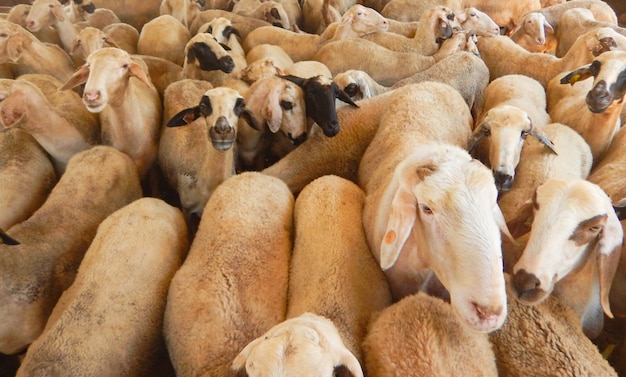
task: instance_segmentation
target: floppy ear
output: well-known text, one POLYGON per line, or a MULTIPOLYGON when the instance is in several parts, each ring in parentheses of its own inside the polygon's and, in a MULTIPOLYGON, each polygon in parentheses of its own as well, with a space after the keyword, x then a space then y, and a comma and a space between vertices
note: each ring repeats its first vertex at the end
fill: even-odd
POLYGON ((530 232, 533 219, 533 203, 531 199, 522 204, 519 208, 514 218, 510 220, 506 223, 507 227, 511 232, 511 236, 516 239, 525 234, 530 232))
POLYGON ((7 234, 6 234, 4 230, 0 229, 0 244, 13 245, 18 245, 21 243, 11 237, 7 234))
POLYGON ((132 76, 138 78, 139 80, 143 82, 150 87, 154 87, 154 85, 149 77, 139 64, 135 62, 131 62, 129 66, 129 71, 131 75, 132 76))
POLYGON ((394 265, 408 238, 414 226, 417 215, 417 200, 412 190, 424 177, 433 173, 437 168, 431 165, 423 166, 417 166, 408 163, 399 165, 394 173, 391 184, 398 188, 397 189, 390 204, 389 216, 385 232, 380 247, 380 265, 383 270, 387 270, 394 265))
POLYGON ((530 132, 530 134, 547 147, 551 151, 556 155, 558 155, 554 145, 545 133, 533 127, 530 132))
POLYGON ((25 106, 24 97, 24 92, 14 89, 10 95, 6 96, 4 100, 0 104, 0 116, 1 122, 5 127, 9 127, 13 126, 22 119, 25 114, 27 110, 25 106))
POLYGON ((257 344, 265 339, 262 337, 258 337, 246 345, 242 351, 236 356, 231 365, 230 370, 232 372, 236 372, 236 376, 240 376, 242 377, 247 376, 247 373, 245 365, 247 360, 250 355, 251 351, 257 346, 257 344))
POLYGON ((351 97, 340 88, 339 87, 335 82, 332 82, 331 86, 332 85, 336 91, 337 95, 337 99, 338 98, 342 101, 354 107, 358 108, 359 106, 355 103, 353 101, 351 97))
POLYGON ((88 65, 84 65, 79 68, 65 84, 58 88, 59 92, 73 88, 86 82, 88 78, 90 70, 88 65))
POLYGON ((64 7, 59 4, 56 4, 59 6, 53 6, 51 9, 51 11, 54 17, 59 21, 64 21, 65 19, 65 12, 63 8, 64 7))
POLYGON ((501 232, 512 244, 516 245, 517 243, 513 236, 510 232, 504 217, 497 203, 493 206, 492 210, 495 220, 501 232))
POLYGON ((490 130, 487 122, 483 122, 479 124, 473 132, 468 144, 467 150, 470 154, 480 142, 485 138, 489 136, 490 130))
POLYGON ((170 119, 166 125, 168 127, 174 127, 183 126, 191 123, 200 117, 200 106, 194 106, 196 107, 187 108, 181 111, 175 115, 170 119))
POLYGON ((613 318, 609 303, 609 295, 613 279, 617 270, 621 252, 623 240, 623 230, 620 222, 612 206, 608 205, 607 211, 608 217, 607 221, 601 233, 597 247, 598 253, 597 257, 599 265, 600 293, 600 300, 603 311, 609 318, 613 318))
POLYGON ((592 72, 590 68, 591 65, 589 64, 573 71, 572 71, 560 79, 560 84, 568 84, 572 85, 581 80, 584 80, 588 78, 593 76, 592 72))
POLYGON ((30 41, 25 35, 19 34, 15 34, 10 36, 7 42, 7 55, 10 61, 14 63, 21 58, 22 52, 24 48, 30 41))
POLYGON ((301 87, 303 87, 305 83, 306 80, 307 79, 292 75, 282 75, 278 77, 280 77, 287 80, 292 82, 301 87))
POLYGON ((263 110, 266 119, 266 123, 271 132, 274 133, 278 132, 282 123, 283 111, 280 105, 280 90, 270 90, 264 104, 263 110))

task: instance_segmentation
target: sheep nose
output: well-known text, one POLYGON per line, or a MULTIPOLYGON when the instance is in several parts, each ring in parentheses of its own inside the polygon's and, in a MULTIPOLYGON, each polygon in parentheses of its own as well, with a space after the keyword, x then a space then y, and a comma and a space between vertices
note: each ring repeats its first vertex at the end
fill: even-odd
POLYGON ((85 91, 83 95, 83 97, 86 101, 91 102, 93 102, 99 99, 101 95, 100 91, 98 90, 93 90, 91 91, 85 91))
POLYGON ((323 131, 324 135, 328 137, 332 137, 336 135, 339 131, 339 125, 338 121, 334 121, 329 123, 326 127, 323 127, 323 131))
POLYGON ((513 283, 519 298, 530 301, 535 301, 535 299, 541 292, 541 283, 535 274, 529 273, 523 269, 521 269, 515 273, 513 279, 513 283))
POLYGON ((513 182, 513 176, 510 175, 499 171, 494 171, 494 178, 496 186, 496 187, 499 191, 508 191, 511 189, 513 182))
POLYGON ((231 73, 233 70, 235 66, 233 59, 229 56, 224 56, 218 60, 219 66, 222 71, 226 73, 231 73))
POLYGON ((491 306, 487 305, 487 306, 480 305, 476 303, 473 303, 476 313, 479 319, 483 321, 496 321, 498 317, 502 314, 503 310, 504 310, 502 305, 495 306, 491 306))
POLYGON ((297 146, 303 143, 307 138, 307 133, 305 132, 299 136, 295 138, 293 136, 291 133, 288 133, 288 137, 291 142, 292 142, 294 146, 297 146))
POLYGON ((26 22, 27 29, 31 30, 32 29, 35 27, 35 22, 32 20, 26 22))
POLYGON ((588 93, 586 97, 586 102, 588 107, 591 112, 596 113, 601 113, 605 111, 608 106, 612 103, 613 97, 607 89, 607 84, 605 80, 600 80, 588 93))
POLYGON ((217 120, 215 124, 215 129, 218 134, 223 134, 228 133, 231 129, 231 127, 228 121, 224 116, 220 116, 217 120))

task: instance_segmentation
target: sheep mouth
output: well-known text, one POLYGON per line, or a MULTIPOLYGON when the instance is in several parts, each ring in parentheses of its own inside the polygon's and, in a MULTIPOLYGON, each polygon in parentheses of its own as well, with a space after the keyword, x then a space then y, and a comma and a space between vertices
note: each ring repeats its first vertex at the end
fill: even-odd
POLYGON ((106 105, 106 103, 94 103, 86 102, 84 103, 88 111, 92 113, 98 113, 102 111, 106 105))
POLYGON ((535 274, 526 272, 524 269, 520 269, 513 275, 513 295, 518 302, 527 305, 535 305, 540 303, 548 297, 552 291, 556 277, 552 281, 547 289, 543 287, 541 281, 537 278, 535 274))
POLYGON ((228 131, 221 133, 217 131, 212 127, 209 132, 210 134, 211 143, 214 149, 221 151, 229 150, 233 145, 236 139, 236 134, 233 128, 228 131))
POLYGON ((232 147, 234 143, 234 139, 224 140, 220 140, 212 139, 211 141, 213 148, 219 151, 223 151, 228 150, 232 147))

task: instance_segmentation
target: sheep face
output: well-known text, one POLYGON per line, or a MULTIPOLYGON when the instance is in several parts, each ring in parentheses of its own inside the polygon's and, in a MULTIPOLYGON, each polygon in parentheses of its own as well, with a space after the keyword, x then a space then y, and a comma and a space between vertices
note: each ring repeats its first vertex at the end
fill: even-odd
POLYGON ((573 85, 578 81, 586 79, 590 77, 594 77, 592 88, 588 93, 586 99, 587 106, 590 111, 594 113, 601 113, 607 110, 612 104, 617 103, 621 106, 623 98, 626 93, 626 51, 615 50, 605 52, 596 57, 592 63, 575 70, 564 76, 561 80, 561 84, 569 84, 573 85))
MULTIPOLYGON (((524 15, 519 21, 515 28, 511 30, 509 34, 513 35, 518 32, 522 33, 527 36, 527 38, 536 44, 542 46, 546 44, 546 33, 554 34, 554 29, 548 22, 543 14, 538 12, 531 12, 524 15)), ((529 50, 530 46, 523 45, 525 46, 521 46, 529 50)))
POLYGON ((349 24, 352 32, 359 36, 366 35, 378 31, 387 31, 389 27, 389 21, 383 16, 372 8, 369 8, 359 4, 355 4, 345 12, 340 21, 340 27, 344 27, 349 24))
POLYGON ((89 111, 93 113, 100 113, 112 100, 123 101, 123 98, 112 98, 109 93, 123 92, 122 89, 127 85, 129 80, 133 77, 138 79, 150 87, 154 87, 146 72, 138 63, 134 61, 128 53, 118 48, 108 47, 96 51, 87 57, 86 63, 77 70, 74 74, 59 90, 66 90, 85 83, 82 100, 89 111))
POLYGON ((478 36, 491 35, 500 35, 500 27, 485 13, 473 7, 463 9, 465 10, 456 14, 457 18, 464 30, 473 30, 478 36))
POLYGON ((36 32, 42 29, 42 28, 54 25, 58 21, 64 21, 65 17, 65 13, 62 4, 56 0, 35 0, 32 5, 29 13, 25 21, 27 29, 32 32, 36 32))
POLYGON ((460 30, 461 26, 456 19, 454 12, 449 8, 442 6, 438 6, 427 9, 420 18, 421 22, 427 22, 433 29, 433 33, 437 42, 450 38, 453 34, 453 30, 460 30))
MULTIPOLYGON (((596 303, 599 299, 602 308, 608 316, 612 317, 608 300, 610 288, 620 255, 623 236, 623 231, 609 198, 600 187, 586 180, 560 180, 552 179, 537 188, 532 202, 527 205, 520 212, 534 212, 531 232, 526 246, 520 258, 513 268, 514 295, 522 303, 531 305, 539 303, 551 294, 558 282, 581 270, 586 263, 598 263, 599 279, 592 284, 597 288, 599 284, 600 297, 595 297, 596 303)), ((580 296, 582 292, 578 291, 574 295, 580 296)))
POLYGON ((79 54, 85 57, 95 51, 105 47, 118 47, 113 40, 106 35, 102 30, 89 26, 80 31, 73 40, 70 52, 72 54, 79 54))
POLYGON ((503 271, 500 232, 509 234, 496 201, 497 194, 491 173, 483 164, 471 158, 468 153, 456 147, 436 145, 432 146, 425 145, 420 151, 413 154, 398 165, 385 194, 385 200, 391 200, 388 218, 379 214, 376 220, 387 224, 376 228, 385 229, 380 248, 380 264, 385 271, 397 264, 399 269, 412 268, 418 264, 433 270, 450 295, 451 304, 462 322, 474 330, 485 332, 493 331, 502 325, 506 316, 506 301, 503 271))
POLYGON ((289 319, 275 326, 262 336, 249 343, 234 360, 231 369, 248 377, 274 376, 279 377, 322 377, 337 376, 340 369, 347 376, 362 377, 363 373, 357 359, 345 347, 337 330, 331 321, 323 317, 309 313, 305 313, 301 316, 289 319))
POLYGON ((250 115, 246 109, 244 100, 237 91, 226 87, 219 87, 208 90, 201 98, 199 105, 185 109, 174 115, 167 125, 169 127, 183 126, 191 123, 200 117, 205 117, 207 128, 207 134, 210 139, 212 146, 217 150, 224 151, 230 149, 233 145, 236 139, 237 133, 237 123, 240 116, 246 117, 250 115))
POLYGON ((230 48, 217 42, 213 36, 207 33, 201 33, 191 38, 187 44, 184 51, 186 57, 184 65, 193 64, 200 69, 206 71, 219 70, 226 73, 232 72, 235 67, 235 63, 227 51, 230 48))

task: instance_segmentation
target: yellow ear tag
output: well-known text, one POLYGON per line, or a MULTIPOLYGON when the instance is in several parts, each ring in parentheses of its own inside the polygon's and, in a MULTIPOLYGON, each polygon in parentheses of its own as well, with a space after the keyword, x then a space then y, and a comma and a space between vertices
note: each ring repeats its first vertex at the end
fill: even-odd
POLYGON ((571 84, 573 84, 580 80, 581 76, 581 74, 577 73, 570 77, 569 82, 571 84))
POLYGON ((387 232, 385 236, 384 241, 386 244, 390 244, 395 240, 396 236, 396 235, 395 231, 391 230, 387 232))

